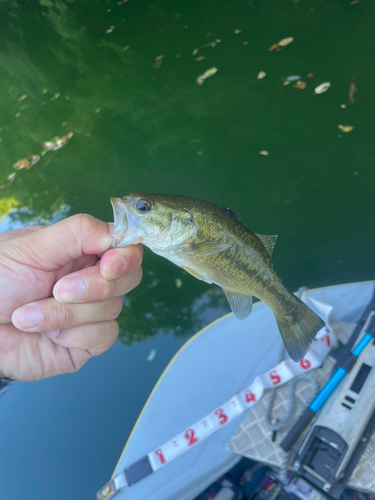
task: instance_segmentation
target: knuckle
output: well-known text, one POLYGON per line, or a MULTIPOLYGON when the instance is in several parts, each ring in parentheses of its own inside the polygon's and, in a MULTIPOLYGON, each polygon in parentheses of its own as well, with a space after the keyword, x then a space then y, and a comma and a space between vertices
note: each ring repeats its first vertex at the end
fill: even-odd
POLYGON ((123 304, 122 299, 121 297, 117 297, 112 299, 111 299, 109 303, 110 311, 109 310, 110 316, 111 318, 115 319, 120 315, 122 308, 123 304))
POLYGON ((71 326, 74 322, 74 314, 72 309, 70 305, 66 304, 62 304, 58 303, 58 306, 56 312, 57 322, 59 327, 62 328, 66 328, 71 326))

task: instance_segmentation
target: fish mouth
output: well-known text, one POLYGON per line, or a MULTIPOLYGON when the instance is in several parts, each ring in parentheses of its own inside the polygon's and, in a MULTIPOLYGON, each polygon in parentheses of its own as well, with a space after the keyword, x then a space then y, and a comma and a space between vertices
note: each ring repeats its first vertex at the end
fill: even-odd
POLYGON ((114 237, 111 246, 111 248, 123 247, 131 244, 135 242, 136 237, 134 233, 135 223, 134 216, 127 210, 126 205, 126 199, 112 197, 110 200, 113 209, 114 219, 114 237))

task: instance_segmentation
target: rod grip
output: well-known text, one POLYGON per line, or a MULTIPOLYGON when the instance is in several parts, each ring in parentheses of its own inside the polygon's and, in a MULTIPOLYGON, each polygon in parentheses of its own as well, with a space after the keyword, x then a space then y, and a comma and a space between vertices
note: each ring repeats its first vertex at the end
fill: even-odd
POLYGON ((284 451, 288 452, 292 447, 303 431, 311 421, 317 413, 313 412, 309 406, 301 415, 293 427, 280 444, 280 446, 284 451))

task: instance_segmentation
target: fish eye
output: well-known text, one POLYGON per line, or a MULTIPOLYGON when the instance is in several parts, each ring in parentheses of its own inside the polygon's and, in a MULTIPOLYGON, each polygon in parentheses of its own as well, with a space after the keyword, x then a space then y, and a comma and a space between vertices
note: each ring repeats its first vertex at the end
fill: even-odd
POLYGON ((141 199, 136 203, 136 207, 138 211, 138 212, 143 213, 150 211, 152 209, 152 205, 150 201, 146 199, 141 199))

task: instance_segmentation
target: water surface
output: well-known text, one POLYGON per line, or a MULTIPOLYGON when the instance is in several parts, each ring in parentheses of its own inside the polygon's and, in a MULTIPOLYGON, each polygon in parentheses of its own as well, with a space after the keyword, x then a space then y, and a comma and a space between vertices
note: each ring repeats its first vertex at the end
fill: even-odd
MULTIPOLYGON (((0 0, 0 186, 1 231, 31 224, 54 222, 81 211, 111 222, 110 196, 122 196, 133 191, 174 193, 204 198, 237 211, 252 230, 262 234, 280 234, 274 253, 274 266, 290 288, 321 286, 372 278, 374 265, 375 177, 374 117, 375 113, 373 34, 374 4, 367 1, 303 1, 182 0, 129 1, 119 5, 117 1, 0 0), (75 133, 65 148, 45 154, 31 170, 18 172, 12 183, 7 179, 16 160, 43 152, 42 143, 71 132, 75 133), (283 78, 298 74, 307 85, 304 90, 282 85, 283 78), (219 71, 199 87, 196 77, 215 65, 219 71), (348 105, 348 90, 352 76, 358 79, 354 105, 348 105), (289 46, 269 52, 268 48, 287 36, 295 39, 289 46), (316 86, 329 80, 331 87, 325 94, 312 95, 316 86), (193 49, 220 38, 215 48, 206 47, 193 56, 193 49), (344 134, 337 125, 353 125, 355 130, 344 134), (155 58, 163 54, 161 66, 154 69, 155 58), (267 73, 265 79, 256 79, 261 70, 267 73)), ((126 297, 121 321, 120 339, 107 354, 90 361, 79 373, 28 384, 16 384, 0 403, 0 498, 6 500, 75 499, 90 498, 109 479, 125 442, 152 387, 175 352, 194 332, 229 310, 220 290, 201 282, 146 250, 143 283, 126 297), (153 348, 157 355, 151 363, 146 360, 153 348)))

